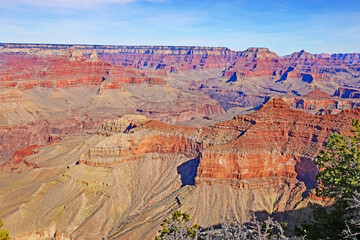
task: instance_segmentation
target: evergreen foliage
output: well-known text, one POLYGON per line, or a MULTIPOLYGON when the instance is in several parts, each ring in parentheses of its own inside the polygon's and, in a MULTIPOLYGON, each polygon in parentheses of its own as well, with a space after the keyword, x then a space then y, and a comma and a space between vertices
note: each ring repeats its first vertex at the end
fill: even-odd
MULTIPOLYGON (((345 232, 350 229, 352 231, 359 232, 359 226, 353 223, 352 219, 354 215, 349 201, 360 188, 360 123, 356 118, 353 122, 353 129, 350 135, 341 135, 337 133, 333 133, 330 137, 325 150, 321 150, 317 157, 316 162, 320 170, 317 176, 317 184, 316 194, 321 197, 333 198, 335 202, 332 207, 328 210, 321 206, 313 206, 313 216, 314 220, 312 223, 302 222, 300 226, 295 227, 296 234, 310 240, 321 239, 328 239, 332 240, 345 238, 345 232)), ((358 239, 357 236, 351 239, 358 239)))
POLYGON ((163 229, 159 230, 159 235, 155 237, 155 240, 179 240, 198 239, 199 230, 199 226, 195 224, 196 225, 190 226, 190 223, 189 225, 190 216, 186 213, 177 210, 172 213, 172 217, 164 220, 163 221, 161 225, 163 229))
POLYGON ((11 239, 9 235, 9 232, 6 230, 2 229, 3 225, 3 223, 1 219, 0 220, 0 240, 9 240, 11 239))

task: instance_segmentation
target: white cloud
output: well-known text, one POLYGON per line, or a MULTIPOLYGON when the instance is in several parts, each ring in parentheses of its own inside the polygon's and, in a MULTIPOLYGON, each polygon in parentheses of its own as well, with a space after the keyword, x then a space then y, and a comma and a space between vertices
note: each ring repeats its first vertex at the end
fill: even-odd
MULTIPOLYGON (((0 5, 19 5, 21 4, 47 8, 63 8, 78 9, 98 7, 104 4, 122 4, 131 3, 139 0, 0 0, 0 5)), ((161 2, 164 0, 146 0, 144 1, 151 2, 161 2)))

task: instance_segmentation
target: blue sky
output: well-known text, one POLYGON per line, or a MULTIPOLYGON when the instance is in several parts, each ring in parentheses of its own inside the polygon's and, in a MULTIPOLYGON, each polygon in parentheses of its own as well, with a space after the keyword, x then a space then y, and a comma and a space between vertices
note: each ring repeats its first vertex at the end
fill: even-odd
POLYGON ((234 50, 244 50, 249 47, 266 47, 282 56, 303 49, 313 53, 360 52, 360 0, 231 0, 227 1, 215 0, 76 0, 0 0, 0 42, 56 43, 77 44, 151 45, 221 46, 228 47, 234 50))

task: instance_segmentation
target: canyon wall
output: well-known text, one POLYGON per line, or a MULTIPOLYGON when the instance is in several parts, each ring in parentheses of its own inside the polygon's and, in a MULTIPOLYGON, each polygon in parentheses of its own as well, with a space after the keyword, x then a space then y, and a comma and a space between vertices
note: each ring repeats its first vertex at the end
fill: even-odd
MULTIPOLYGON (((289 102, 291 107, 315 114, 330 114, 357 107, 360 88, 358 85, 359 69, 356 64, 356 54, 311 54, 304 50, 282 57, 266 48, 250 48, 244 51, 235 51, 222 47, 158 46, 117 46, 83 45, 29 44, 0 43, 0 128, 5 129, 10 127, 14 129, 21 128, 26 124, 36 124, 45 120, 54 121, 61 125, 57 119, 64 119, 64 126, 68 120, 95 116, 99 119, 115 118, 120 115, 137 113, 169 123, 184 123, 203 122, 207 119, 220 119, 225 112, 236 113, 258 108, 274 96, 282 97, 289 102), (307 94, 318 90, 336 98, 322 99, 307 94)), ((44 144, 44 140, 35 141, 28 135, 28 140, 19 141, 18 147, 8 148, 14 141, 4 140, 0 162, 8 160, 13 152, 34 144, 44 144)), ((41 134, 40 140, 48 138, 47 134, 41 134)))
MULTIPOLYGON (((76 127, 71 127, 65 131, 67 135, 74 132, 84 132, 96 129, 99 121, 131 113, 138 113, 170 123, 178 122, 225 112, 219 104, 204 94, 192 94, 182 92, 170 86, 166 78, 168 72, 163 70, 149 69, 140 70, 136 67, 130 66, 114 65, 99 58, 106 49, 115 49, 118 53, 143 54, 146 48, 142 47, 104 47, 102 52, 95 46, 40 45, 18 44, 1 44, 0 53, 1 64, 0 71, 0 124, 1 138, 0 163, 10 159, 12 154, 21 149, 33 145, 44 145, 48 140, 49 136, 59 129, 66 129, 70 122, 85 122, 76 127), (20 133, 24 133, 24 138, 17 140, 20 133), (93 118, 98 120, 93 123, 93 118)), ((151 54, 159 54, 164 57, 170 51, 178 51, 179 56, 184 53, 188 54, 205 55, 209 52, 214 55, 226 55, 229 51, 223 48, 177 48, 156 47, 151 54)))
POLYGON ((179 209, 190 213, 192 221, 206 228, 220 223, 220 218, 233 216, 242 221, 249 219, 252 212, 283 215, 283 219, 293 225, 298 219, 310 219, 309 203, 320 201, 314 197, 315 177, 318 170, 313 161, 319 149, 324 147, 331 132, 349 133, 352 119, 359 117, 359 67, 355 55, 312 54, 303 50, 287 56, 280 56, 266 48, 250 48, 244 51, 233 51, 227 48, 203 47, 63 45, 33 44, 4 44, 0 45, 0 215, 14 238, 19 239, 146 239, 153 238, 159 228, 161 221, 174 210, 179 209))
POLYGON ((319 200, 312 198, 317 168, 312 161, 320 148, 324 146, 329 135, 334 131, 349 132, 352 119, 359 116, 359 109, 346 110, 339 113, 320 116, 311 115, 291 108, 284 100, 273 98, 258 111, 248 115, 236 116, 231 120, 200 128, 175 126, 140 116, 129 115, 115 120, 109 120, 100 125, 96 135, 80 136, 76 138, 69 136, 58 142, 41 147, 35 146, 24 152, 17 153, 16 158, 9 161, 12 165, 12 169, 16 169, 15 165, 26 165, 28 170, 11 173, 7 164, 0 173, 0 179, 11 180, 17 187, 15 193, 13 188, 5 187, 4 182, 0 184, 3 193, 1 211, 7 227, 17 239, 41 238, 58 236, 82 239, 108 237, 110 239, 142 239, 152 238, 156 233, 162 220, 175 209, 189 212, 192 220, 205 228, 220 223, 220 217, 234 216, 243 222, 251 216, 251 212, 264 213, 284 213, 291 225, 298 219, 310 218, 310 211, 306 209, 307 204, 319 200), (18 219, 26 215, 39 217, 18 221, 18 219), (23 199, 14 199, 16 192, 22 193, 23 199), (28 182, 21 185, 19 181, 28 182))

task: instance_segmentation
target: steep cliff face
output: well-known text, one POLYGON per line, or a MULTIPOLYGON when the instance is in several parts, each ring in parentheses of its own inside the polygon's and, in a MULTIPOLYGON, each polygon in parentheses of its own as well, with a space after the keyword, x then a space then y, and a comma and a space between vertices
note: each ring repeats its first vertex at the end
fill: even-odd
POLYGON ((348 88, 339 88, 334 92, 334 96, 335 96, 343 98, 360 98, 360 90, 356 89, 348 88))
POLYGON ((42 238, 58 236, 82 239, 107 237, 111 239, 146 239, 154 237, 162 220, 173 210, 178 209, 189 212, 193 221, 204 227, 218 224, 221 216, 233 215, 240 220, 248 220, 251 211, 272 213, 298 211, 306 207, 311 198, 306 196, 314 186, 317 169, 312 161, 319 148, 323 146, 332 131, 348 132, 351 127, 351 120, 359 116, 359 109, 347 110, 338 114, 319 116, 312 115, 292 109, 285 101, 276 98, 271 100, 258 111, 248 115, 236 117, 232 120, 201 128, 175 126, 140 116, 128 116, 105 122, 99 127, 96 135, 83 136, 67 136, 59 142, 41 147, 33 146, 16 153, 3 168, 22 169, 35 168, 19 174, 0 171, 1 207, 1 216, 5 221, 7 227, 17 239, 42 238), (20 191, 23 198, 14 198, 20 191), (10 180, 15 188, 6 184, 10 180), (22 216, 36 216, 28 219, 22 216), (20 217, 25 221, 17 221, 20 217))
POLYGON ((349 62, 351 64, 359 64, 360 62, 360 54, 358 53, 340 53, 336 54, 333 54, 330 56, 338 59, 339 59, 343 61, 349 62))
MULTIPOLYGON (((279 176, 292 179, 296 179, 297 175, 295 168, 296 164, 300 163, 303 159, 312 158, 317 153, 317 149, 323 145, 330 132, 337 128, 331 122, 325 127, 326 123, 324 119, 291 109, 289 105, 284 101, 280 99, 272 99, 258 111, 248 115, 236 117, 232 120, 234 125, 242 124, 248 123, 248 127, 242 130, 237 139, 228 144, 210 147, 203 152, 198 170, 197 179, 197 183, 206 183, 213 184, 213 181, 229 181, 230 184, 234 184, 241 188, 251 188, 249 181, 241 182, 248 179, 259 178, 265 184, 267 178, 272 179, 279 176)), ((315 176, 316 172, 309 175, 315 176)), ((314 179, 307 179, 314 182, 314 179)))
POLYGON ((270 51, 266 48, 250 48, 238 53, 238 57, 234 63, 230 66, 228 70, 224 72, 224 76, 229 77, 229 81, 233 81, 255 77, 267 76, 271 76, 275 74, 277 69, 281 68, 281 64, 279 62, 279 56, 275 53, 270 51))

